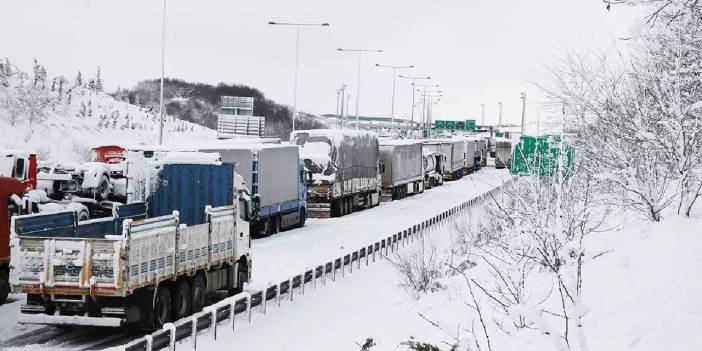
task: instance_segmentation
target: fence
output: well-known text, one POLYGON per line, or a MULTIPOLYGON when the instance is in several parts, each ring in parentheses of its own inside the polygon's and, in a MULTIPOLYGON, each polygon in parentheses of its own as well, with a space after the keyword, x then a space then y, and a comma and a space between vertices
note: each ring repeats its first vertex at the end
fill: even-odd
POLYGON ((254 307, 262 313, 266 313, 268 302, 272 300, 279 306, 284 298, 293 301, 295 289, 304 295, 306 286, 316 289, 318 283, 327 284, 328 280, 335 281, 339 273, 343 278, 347 270, 352 273, 354 264, 360 269, 363 260, 366 266, 405 245, 407 241, 426 234, 428 230, 435 229, 496 195, 505 186, 513 182, 516 178, 512 178, 506 183, 483 194, 396 233, 330 261, 291 277, 265 289, 251 293, 245 292, 218 302, 207 307, 201 312, 167 325, 151 334, 132 341, 121 348, 125 351, 153 351, 167 348, 174 351, 178 342, 191 337, 192 349, 197 349, 198 333, 206 329, 215 341, 219 331, 217 325, 229 319, 229 328, 234 332, 236 316, 244 314, 250 324, 254 307))

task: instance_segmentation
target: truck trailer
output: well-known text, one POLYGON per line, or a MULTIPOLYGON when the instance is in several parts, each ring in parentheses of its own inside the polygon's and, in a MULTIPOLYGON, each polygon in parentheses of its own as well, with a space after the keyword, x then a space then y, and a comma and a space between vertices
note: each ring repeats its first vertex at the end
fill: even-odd
POLYGON ((420 193, 424 192, 424 178, 422 144, 421 141, 407 140, 381 140, 379 143, 379 149, 381 184, 382 189, 381 198, 384 200, 394 200, 401 199, 409 195, 420 193))
POLYGON ((510 139, 504 138, 495 138, 495 168, 501 169, 502 168, 510 168, 511 163, 511 159, 512 143, 510 139))
POLYGON ((216 152, 220 154, 223 162, 237 164, 237 171, 251 190, 252 204, 252 214, 250 223, 252 235, 268 235, 291 228, 304 226, 307 214, 307 197, 306 185, 304 181, 304 167, 299 157, 299 148, 294 145, 262 144, 248 144, 244 143, 230 144, 208 145, 197 148, 202 152, 216 152))
POLYGON ((381 181, 379 171, 379 147, 377 135, 371 132, 365 131, 330 129, 318 129, 316 130, 302 130, 291 133, 291 143, 300 147, 300 156, 304 163, 306 175, 305 179, 307 186, 307 209, 310 217, 334 217, 346 215, 359 208, 368 208, 379 205, 381 181))
POLYGON ((250 202, 242 177, 235 173, 234 165, 212 160, 211 156, 190 155, 147 155, 141 167, 130 164, 129 197, 140 197, 145 201, 115 206, 111 217, 78 223, 74 212, 16 216, 12 218, 11 229, 12 252, 10 280, 14 292, 27 294, 26 304, 21 306, 20 322, 34 324, 119 326, 132 325, 148 328, 160 328, 165 324, 202 310, 207 293, 223 289, 231 294, 242 291, 244 283, 251 279, 251 265, 249 227, 248 223, 250 202))

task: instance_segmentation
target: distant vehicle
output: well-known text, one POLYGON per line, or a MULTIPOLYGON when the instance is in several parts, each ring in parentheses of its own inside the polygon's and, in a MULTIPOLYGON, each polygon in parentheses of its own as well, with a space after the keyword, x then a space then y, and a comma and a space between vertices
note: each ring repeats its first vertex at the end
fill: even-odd
POLYGON ((421 141, 407 140, 381 140, 379 143, 379 150, 381 182, 382 188, 381 198, 385 200, 396 200, 404 198, 409 195, 420 193, 424 192, 424 175, 422 145, 421 141))
POLYGON ((496 148, 495 159, 495 167, 499 169, 504 168, 510 168, 511 162, 511 158, 512 144, 510 140, 502 138, 495 139, 496 148))
POLYGON ((424 177, 424 183, 426 189, 430 189, 434 187, 443 185, 443 163, 446 158, 444 154, 429 150, 425 149, 423 155, 424 177))
POLYGON ((115 205, 112 217, 77 223, 74 212, 17 216, 12 219, 12 267, 10 279, 14 291, 27 294, 26 304, 21 306, 20 323, 113 326, 133 324, 149 328, 160 328, 165 324, 202 310, 207 293, 223 289, 232 294, 239 292, 251 276, 249 223, 250 200, 242 177, 235 173, 233 164, 221 164, 218 155, 210 153, 142 153, 130 152, 127 157, 130 201, 143 200, 125 205, 115 205))
POLYGON ((329 129, 318 129, 316 130, 302 130, 291 133, 291 143, 300 146, 300 158, 304 161, 306 175, 307 189, 308 213, 310 217, 336 217, 348 214, 359 208, 369 208, 379 205, 381 181, 379 173, 379 152, 378 139, 375 133, 364 131, 329 129))

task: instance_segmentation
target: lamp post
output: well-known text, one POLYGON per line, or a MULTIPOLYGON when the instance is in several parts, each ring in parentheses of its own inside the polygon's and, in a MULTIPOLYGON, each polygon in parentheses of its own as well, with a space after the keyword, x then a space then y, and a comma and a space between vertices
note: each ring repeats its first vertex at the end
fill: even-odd
POLYGON ((430 80, 431 78, 430 76, 422 77, 412 77, 400 75, 399 74, 398 78, 408 79, 412 80, 412 93, 413 91, 412 100, 411 121, 411 130, 414 130, 414 120, 415 100, 415 90, 414 86, 415 86, 417 80, 430 80))
MULTIPOLYGON (((434 85, 424 85, 412 83, 413 87, 423 87, 423 102, 424 100, 423 107, 423 112, 422 121, 423 129, 426 129, 426 120, 424 116, 425 111, 427 111, 426 101, 427 93, 427 88, 438 88, 439 86, 438 84, 434 85)), ((437 91, 440 92, 442 91, 437 91)))
POLYGON ((362 54, 366 52, 379 53, 385 52, 383 50, 363 49, 346 49, 338 48, 337 51, 342 52, 354 52, 358 53, 358 75, 357 84, 356 107, 356 129, 360 129, 359 120, 359 109, 360 95, 361 73, 361 68, 362 54))
POLYGON ((300 35, 301 27, 328 27, 330 23, 300 23, 278 22, 271 21, 267 23, 270 25, 283 26, 292 26, 296 27, 296 38, 295 61, 294 86, 293 106, 292 121, 292 131, 295 131, 295 122, 297 114, 297 98, 298 78, 299 56, 299 39, 300 35))
POLYGON ((343 125, 344 106, 345 94, 345 90, 347 86, 348 85, 344 84, 337 90, 337 117, 341 128, 343 125))
POLYGON ((164 103, 163 99, 164 95, 164 87, 165 65, 165 41, 166 19, 166 0, 163 0, 162 23, 162 48, 161 67, 160 92, 160 106, 159 113, 160 117, 159 138, 159 144, 160 146, 163 142, 164 112, 164 103))
POLYGON ((394 109, 395 97, 396 75, 396 70, 399 69, 405 69, 414 68, 414 65, 403 66, 385 65, 376 64, 376 67, 385 68, 391 68, 393 73, 392 90, 391 114, 391 123, 390 128, 392 129, 394 126, 394 109))

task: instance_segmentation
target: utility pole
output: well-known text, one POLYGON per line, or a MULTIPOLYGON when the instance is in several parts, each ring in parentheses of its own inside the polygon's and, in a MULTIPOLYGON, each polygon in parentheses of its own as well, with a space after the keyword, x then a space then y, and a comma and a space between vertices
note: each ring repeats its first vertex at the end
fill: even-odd
POLYGON ((414 68, 414 65, 403 66, 385 65, 376 64, 377 67, 384 68, 391 68, 392 70, 393 77, 392 86, 392 90, 391 113, 391 130, 394 126, 394 108, 395 98, 396 74, 396 70, 399 69, 405 69, 414 68))
POLYGON ((502 117, 502 103, 500 102, 498 102, 499 108, 499 112, 498 127, 501 127, 502 117))
POLYGON ((163 0, 162 25, 162 49, 161 66, 160 93, 160 108, 159 112, 160 116, 159 141, 160 146, 163 142, 164 115, 164 87, 165 65, 165 41, 166 19, 166 0, 163 0))
POLYGON ((481 105, 482 110, 481 115, 481 125, 484 126, 485 124, 485 105, 483 102, 481 105))
POLYGON ((342 52, 354 52, 358 53, 358 70, 357 85, 356 108, 356 129, 360 129, 359 118, 360 89, 361 79, 361 70, 362 54, 365 52, 383 53, 383 50, 359 49, 346 49, 338 48, 337 51, 342 52))
POLYGON ((525 127, 525 117, 526 99, 526 95, 523 91, 521 94, 522 104, 521 123, 521 135, 524 135, 525 127))
POLYGON ((298 79, 299 55, 299 51, 300 35, 301 27, 328 27, 330 23, 298 23, 276 22, 272 21, 267 23, 270 25, 279 26, 292 26, 296 27, 296 36, 295 59, 294 86, 293 97, 292 125, 292 131, 295 131, 295 122, 297 114, 297 101, 298 79))

